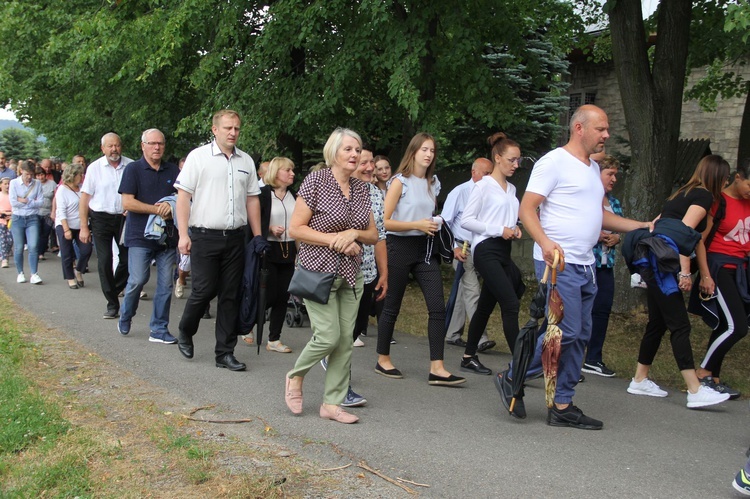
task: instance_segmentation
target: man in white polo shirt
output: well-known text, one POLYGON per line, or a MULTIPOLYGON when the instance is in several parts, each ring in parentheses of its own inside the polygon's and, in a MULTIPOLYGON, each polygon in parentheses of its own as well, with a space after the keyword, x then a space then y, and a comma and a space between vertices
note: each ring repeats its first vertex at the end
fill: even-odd
POLYGON ((96 251, 101 288, 107 302, 107 308, 103 316, 106 319, 116 319, 119 315, 120 305, 118 295, 124 289, 128 279, 127 248, 119 242, 125 221, 122 205, 121 196, 118 191, 124 170, 133 160, 121 155, 122 144, 119 136, 115 133, 107 133, 101 139, 101 149, 104 156, 93 162, 87 169, 81 192, 79 207, 79 215, 81 223, 80 236, 82 243, 91 242, 92 236, 96 251), (119 260, 117 269, 113 271, 113 240, 119 249, 119 260))
POLYGON ((233 351, 238 339, 236 325, 239 312, 239 289, 241 284, 244 265, 244 241, 245 227, 249 223, 254 236, 262 239, 260 227, 260 211, 258 179, 253 159, 235 146, 240 130, 241 121, 237 112, 224 109, 213 115, 213 141, 190 152, 175 184, 178 192, 176 211, 180 236, 178 246, 180 254, 191 254, 192 276, 192 289, 179 325, 178 346, 182 355, 189 359, 193 357, 194 351, 192 337, 196 334, 200 321, 209 302, 218 295, 215 332, 216 340, 215 352, 216 366, 234 371, 242 371, 247 367, 235 358, 233 351))

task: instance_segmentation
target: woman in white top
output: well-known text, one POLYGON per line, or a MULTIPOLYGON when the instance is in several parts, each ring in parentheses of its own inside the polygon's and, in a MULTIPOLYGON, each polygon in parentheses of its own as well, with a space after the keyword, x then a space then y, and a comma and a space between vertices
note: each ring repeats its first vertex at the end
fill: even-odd
POLYGON ((70 289, 77 289, 84 286, 83 273, 87 267, 92 250, 91 242, 86 243, 82 242, 79 235, 80 231, 79 205, 80 197, 80 186, 83 174, 83 166, 74 162, 64 170, 62 179, 63 183, 57 190, 55 197, 56 204, 55 223, 55 228, 60 249, 63 275, 68 282, 70 289), (80 254, 74 270, 73 264, 76 257, 72 241, 76 241, 80 254))
POLYGON ((432 237, 438 232, 438 225, 432 217, 441 184, 434 175, 435 163, 435 141, 429 134, 419 133, 410 142, 396 174, 389 182, 385 202, 384 213, 388 258, 388 292, 378 325, 378 362, 375 369, 377 373, 390 378, 403 378, 402 372, 394 367, 390 357, 390 343, 408 280, 408 275, 412 274, 422 290, 429 311, 428 328, 428 339, 430 347, 430 370, 427 382, 432 385, 455 385, 463 383, 465 379, 453 375, 445 369, 443 361, 445 330, 445 311, 442 281, 437 251, 433 251, 432 237))
POLYGON ((483 279, 483 283, 476 311, 471 319, 465 352, 461 364, 461 370, 483 374, 491 374, 491 370, 481 364, 476 355, 478 343, 496 303, 500 305, 504 332, 509 348, 513 352, 519 331, 518 319, 519 309, 519 300, 525 289, 520 271, 511 258, 511 241, 521 238, 521 231, 517 225, 519 205, 514 185, 507 181, 518 168, 521 158, 521 152, 518 144, 504 135, 501 131, 489 137, 488 141, 492 148, 493 172, 476 183, 471 192, 462 216, 462 227, 472 232, 472 251, 475 267, 483 279))

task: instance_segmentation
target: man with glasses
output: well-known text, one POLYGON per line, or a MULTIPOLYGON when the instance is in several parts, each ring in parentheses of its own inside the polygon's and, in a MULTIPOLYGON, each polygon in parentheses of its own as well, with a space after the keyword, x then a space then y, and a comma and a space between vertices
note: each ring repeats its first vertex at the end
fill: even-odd
MULTIPOLYGON (((441 216, 451 229, 455 237, 454 260, 453 265, 456 272, 446 311, 446 340, 448 344, 462 347, 466 347, 466 342, 461 338, 467 318, 469 322, 476 311, 481 288, 478 275, 474 268, 473 259, 470 249, 472 233, 461 227, 461 217, 470 193, 475 183, 493 171, 493 165, 491 161, 485 158, 477 158, 472 165, 470 179, 454 188, 448 195, 444 204, 441 216), (467 243, 466 254, 463 250, 464 243, 467 243), (448 309, 453 302, 452 314, 448 309)), ((494 347, 496 343, 488 339, 486 329, 480 338, 477 351, 482 352, 494 347)))
POLYGON ((14 168, 9 168, 6 162, 5 152, 0 151, 0 178, 8 178, 12 180, 17 177, 17 173, 14 168))
POLYGON ((130 333, 133 318, 136 314, 139 302, 139 296, 150 277, 151 262, 156 261, 157 281, 150 324, 149 342, 173 344, 177 341, 168 329, 172 290, 172 281, 176 257, 175 251, 178 235, 173 222, 172 205, 162 199, 175 195, 175 182, 179 173, 177 165, 162 160, 165 147, 165 138, 162 132, 155 128, 144 131, 141 138, 142 157, 126 167, 119 188, 123 208, 128 214, 125 232, 125 244, 128 248, 128 267, 129 273, 117 329, 123 336, 130 333), (144 237, 146 226, 152 214, 167 222, 164 241, 144 237))
POLYGON ((102 318, 113 319, 119 317, 120 305, 118 295, 125 287, 128 277, 127 258, 127 247, 120 244, 120 237, 125 221, 121 197, 118 191, 125 167, 133 160, 121 155, 122 144, 119 136, 115 133, 106 133, 101 140, 101 149, 104 155, 89 166, 86 173, 80 196, 79 213, 81 223, 80 238, 84 244, 92 241, 92 233, 97 256, 99 277, 102 291, 107 302, 107 309, 102 318), (117 244, 119 251, 119 258, 117 269, 113 271, 113 244, 117 244))

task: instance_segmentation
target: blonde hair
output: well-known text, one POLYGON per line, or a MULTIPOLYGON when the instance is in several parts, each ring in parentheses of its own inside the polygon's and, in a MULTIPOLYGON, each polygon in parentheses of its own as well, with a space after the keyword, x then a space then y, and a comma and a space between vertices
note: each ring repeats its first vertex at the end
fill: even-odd
POLYGON ((213 115, 212 122, 213 126, 218 127, 221 118, 225 116, 236 117, 241 123, 241 119, 238 112, 230 109, 223 109, 218 111, 213 115))
POLYGON ((349 136, 357 140, 361 149, 362 145, 362 139, 357 133, 350 129, 339 127, 332 132, 323 148, 323 154, 325 162, 328 167, 332 167, 334 165, 336 153, 342 145, 344 137, 349 136))
POLYGON ((264 183, 272 187, 278 187, 276 179, 279 170, 286 169, 294 169, 294 164, 291 159, 284 157, 276 157, 271 160, 263 177, 264 183))

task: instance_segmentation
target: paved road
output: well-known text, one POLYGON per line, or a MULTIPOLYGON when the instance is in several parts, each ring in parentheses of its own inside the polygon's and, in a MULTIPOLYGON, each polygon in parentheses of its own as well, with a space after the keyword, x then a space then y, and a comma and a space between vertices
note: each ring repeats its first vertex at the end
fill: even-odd
MULTIPOLYGON (((224 412, 264 418, 277 431, 280 440, 304 453, 310 442, 334 442, 349 458, 362 459, 389 475, 432 485, 422 494, 429 497, 732 497, 731 479, 744 461, 749 442, 747 401, 730 401, 713 409, 692 411, 685 408, 685 394, 672 390, 665 400, 626 394, 627 381, 590 376, 579 387, 575 402, 588 414, 605 422, 602 432, 549 427, 545 423, 546 411, 541 380, 533 381, 527 389, 527 420, 517 421, 504 414, 490 376, 473 376, 460 388, 431 387, 427 383, 429 354, 425 338, 396 333, 398 344, 391 350, 395 364, 405 373, 405 380, 391 380, 375 374, 375 330, 372 326, 364 348, 353 349, 354 388, 368 398, 368 407, 353 409, 362 419, 358 425, 343 425, 321 420, 316 413, 322 398, 322 369, 313 369, 306 379, 304 413, 300 418, 290 415, 283 401, 283 379, 310 335, 309 327, 286 329, 281 337, 296 353, 284 355, 238 345, 237 358, 249 364, 248 372, 234 373, 213 366, 213 320, 203 321, 196 339, 196 356, 191 362, 181 357, 175 346, 148 343, 148 319, 151 309, 151 300, 142 302, 129 337, 120 337, 114 321, 101 319, 106 306, 94 272, 86 275, 86 288, 70 291, 61 276, 59 258, 39 263, 44 285, 16 284, 14 269, 0 270, 0 286, 20 304, 107 359, 197 406, 216 402, 224 412)), ((482 357, 484 364, 496 369, 508 363, 508 356, 494 353, 482 357)), ((457 372, 461 350, 446 346, 446 364, 457 372)), ((174 333, 186 301, 173 299, 171 320, 174 333)), ((153 282, 145 288, 153 296, 153 282)), ((386 489, 399 496, 399 489, 386 489)))

